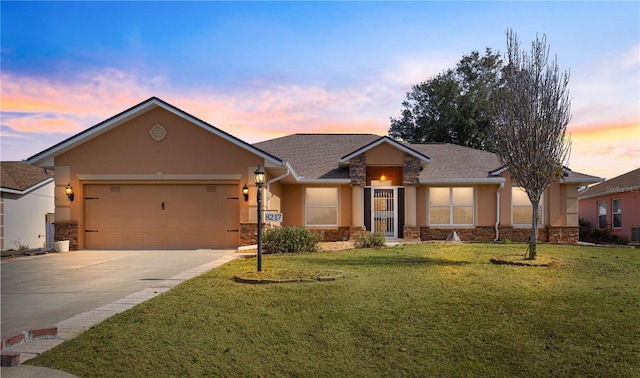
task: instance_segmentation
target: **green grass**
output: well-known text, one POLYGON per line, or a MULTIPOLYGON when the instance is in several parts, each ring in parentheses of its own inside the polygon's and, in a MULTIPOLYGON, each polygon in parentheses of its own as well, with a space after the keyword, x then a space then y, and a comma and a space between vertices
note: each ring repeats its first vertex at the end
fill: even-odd
POLYGON ((328 282, 257 285, 234 283, 233 275, 255 269, 255 259, 236 260, 108 320, 27 363, 63 370, 82 377, 161 377, 180 376, 225 377, 365 377, 415 376, 502 377, 593 376, 640 377, 640 255, 637 250, 546 245, 539 246, 539 255, 560 258, 563 264, 552 268, 497 265, 488 262, 495 255, 524 251, 524 245, 470 244, 423 244, 379 249, 264 257, 264 269, 332 269, 347 272, 347 279, 328 282))

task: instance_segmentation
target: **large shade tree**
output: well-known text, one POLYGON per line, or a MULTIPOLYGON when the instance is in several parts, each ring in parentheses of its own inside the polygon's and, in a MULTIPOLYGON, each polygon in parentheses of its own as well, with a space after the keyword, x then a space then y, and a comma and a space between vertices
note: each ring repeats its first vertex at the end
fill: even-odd
POLYGON ((499 86, 502 61, 500 54, 486 48, 484 56, 476 51, 462 57, 455 67, 447 70, 422 83, 412 86, 412 91, 407 93, 406 99, 402 104, 401 117, 391 119, 389 136, 413 143, 438 142, 446 142, 489 151, 493 151, 494 147, 492 138, 494 117, 492 104, 499 86))
POLYGON ((506 59, 503 75, 504 84, 495 103, 496 107, 495 138, 495 151, 504 166, 508 168, 513 180, 525 190, 532 205, 531 235, 526 259, 536 260, 539 215, 538 207, 544 190, 562 176, 570 155, 570 140, 566 136, 566 127, 570 120, 570 101, 568 88, 569 72, 559 70, 556 58, 549 60, 549 49, 544 35, 532 42, 530 51, 521 50, 518 37, 512 30, 508 30, 506 59))

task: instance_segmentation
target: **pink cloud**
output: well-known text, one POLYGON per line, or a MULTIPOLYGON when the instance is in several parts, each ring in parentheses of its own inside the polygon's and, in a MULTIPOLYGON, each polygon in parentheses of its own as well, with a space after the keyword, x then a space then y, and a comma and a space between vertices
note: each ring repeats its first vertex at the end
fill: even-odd
MULTIPOLYGON (((6 125, 17 132, 74 134, 94 125, 152 96, 156 96, 231 134, 249 142, 254 142, 288 134, 302 132, 364 132, 385 135, 388 128, 389 104, 386 91, 374 88, 364 91, 349 88, 336 90, 329 90, 320 86, 281 85, 269 86, 261 84, 232 93, 209 92, 202 89, 189 89, 172 88, 163 77, 147 77, 112 69, 106 69, 99 72, 81 74, 77 80, 64 82, 2 74, 2 111, 19 115, 2 120, 6 125)), ((399 108, 399 102, 391 104, 392 109, 399 108)))
POLYGON ((637 121, 619 124, 615 123, 574 126, 570 127, 572 143, 572 151, 570 161, 570 166, 573 170, 606 178, 611 178, 640 167, 640 125, 637 121))

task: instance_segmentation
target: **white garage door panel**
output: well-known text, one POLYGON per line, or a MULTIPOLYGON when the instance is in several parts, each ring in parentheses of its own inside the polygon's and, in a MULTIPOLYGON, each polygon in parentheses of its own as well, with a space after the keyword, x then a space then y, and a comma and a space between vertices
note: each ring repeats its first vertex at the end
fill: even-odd
POLYGON ((237 187, 233 185, 130 185, 85 185, 85 231, 85 245, 89 249, 180 249, 237 247, 238 243, 238 233, 230 230, 238 230, 238 200, 237 187))

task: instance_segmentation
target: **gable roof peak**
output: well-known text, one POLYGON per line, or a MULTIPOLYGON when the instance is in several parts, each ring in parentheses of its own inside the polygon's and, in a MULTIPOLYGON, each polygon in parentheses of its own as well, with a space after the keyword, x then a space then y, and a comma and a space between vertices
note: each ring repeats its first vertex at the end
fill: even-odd
POLYGON ((411 145, 407 145, 400 142, 387 136, 382 136, 370 143, 355 150, 339 159, 339 166, 348 166, 350 159, 379 145, 385 143, 387 143, 421 160, 421 164, 423 164, 431 161, 431 159, 426 155, 412 148, 411 145))
POLYGON ((187 120, 193 124, 206 130, 238 146, 251 151, 277 165, 285 165, 283 160, 256 147, 192 115, 157 97, 153 96, 146 100, 115 115, 70 137, 47 149, 28 158, 25 163, 36 165, 49 167, 53 167, 53 158, 129 121, 138 117, 145 113, 158 107, 160 107, 178 116, 187 120))

